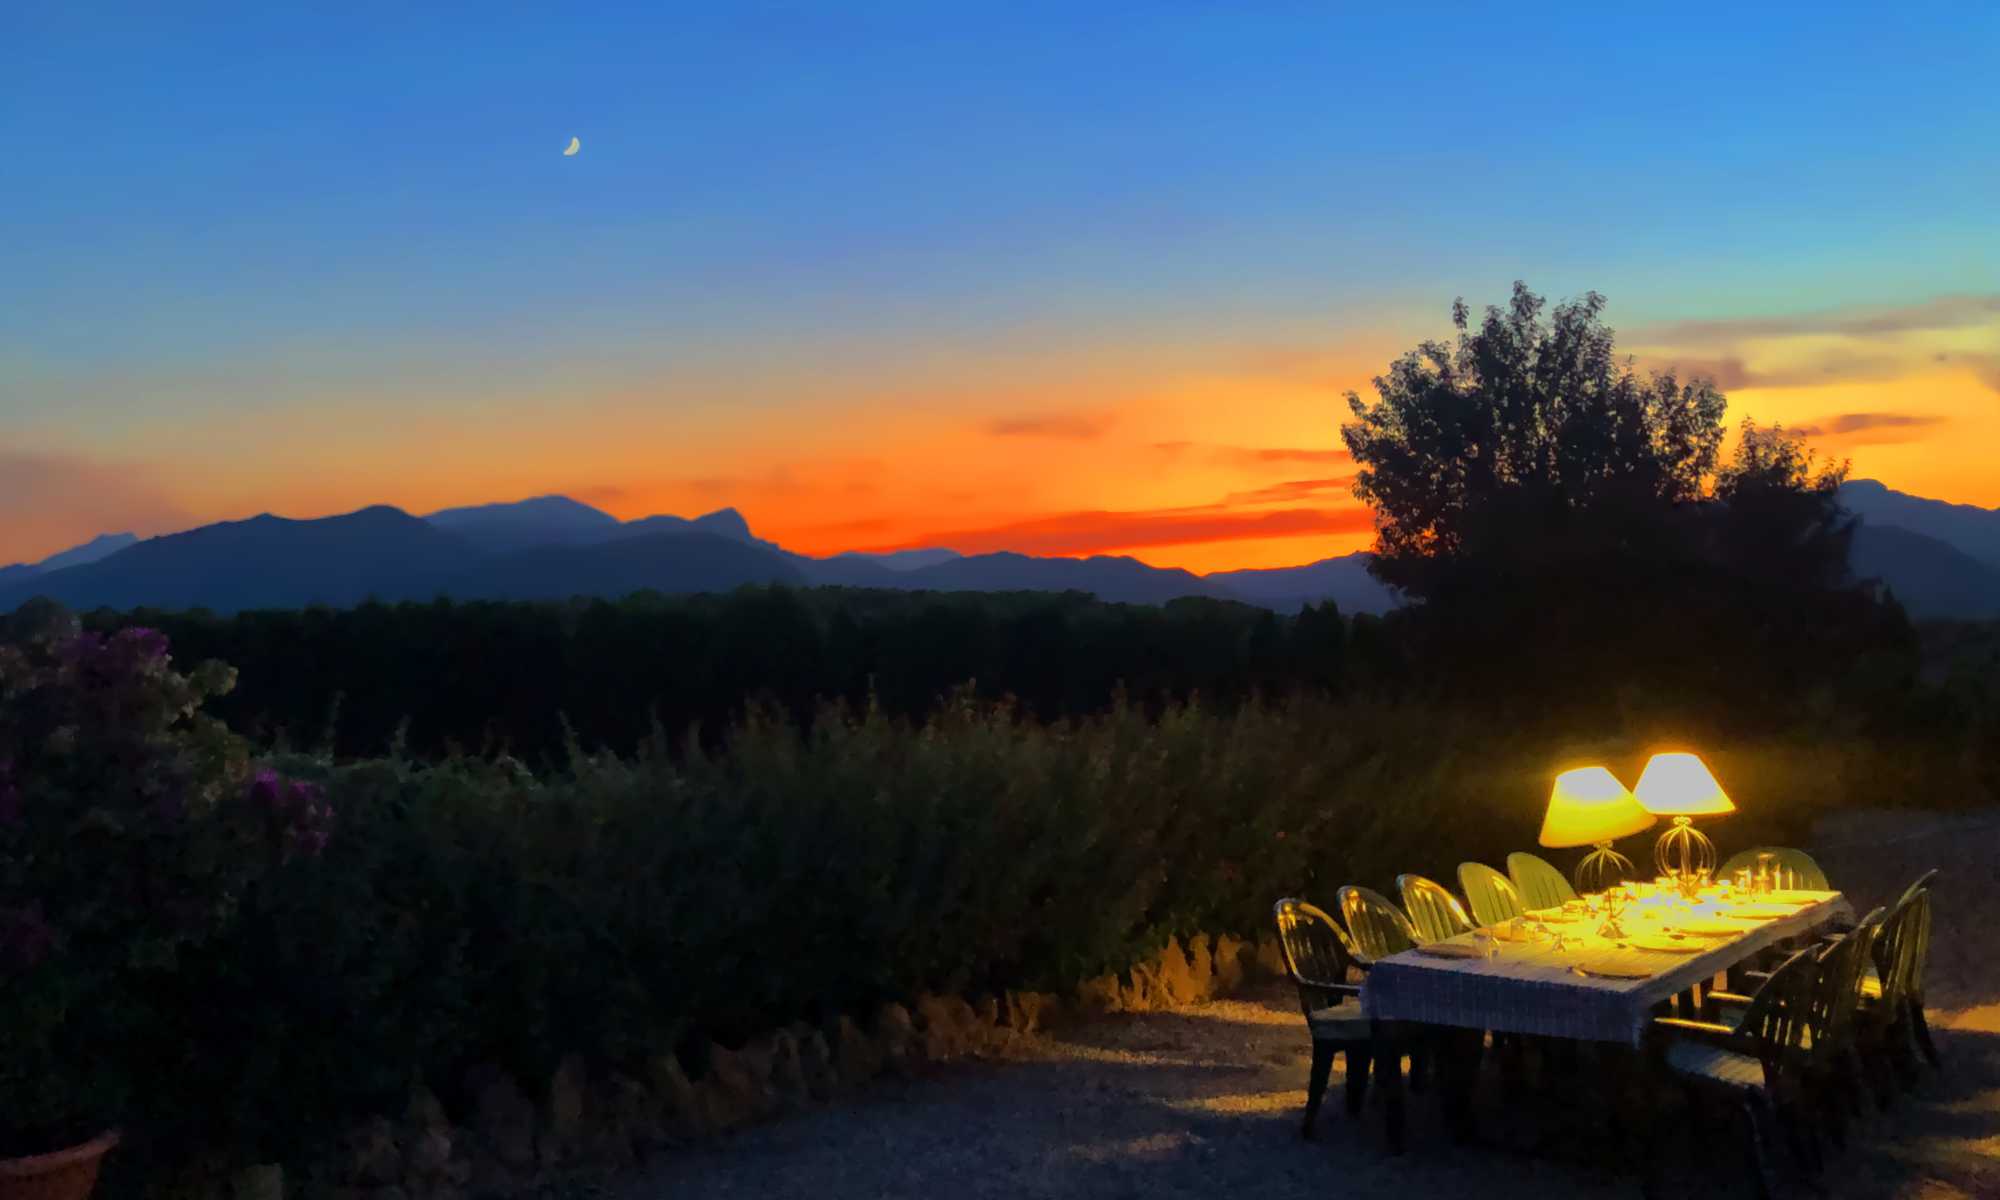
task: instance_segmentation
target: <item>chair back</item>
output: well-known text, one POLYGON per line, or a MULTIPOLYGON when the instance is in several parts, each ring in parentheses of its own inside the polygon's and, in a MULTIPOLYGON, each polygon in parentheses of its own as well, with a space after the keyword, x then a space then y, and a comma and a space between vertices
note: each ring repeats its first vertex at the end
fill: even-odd
POLYGON ((1441 941, 1473 929, 1471 920, 1457 898, 1443 886, 1423 876, 1406 874, 1397 877, 1397 886, 1406 912, 1419 943, 1441 941))
POLYGON ((1924 898, 1924 909, 1915 938, 1913 960, 1906 984, 1909 997, 1921 1005, 1924 999, 1924 978, 1927 968, 1931 928, 1930 895, 1929 887, 1941 873, 1934 867, 1908 886, 1899 903, 1912 902, 1920 892, 1924 898))
POLYGON ((1417 943, 1417 934, 1409 919, 1394 903, 1378 893, 1364 887, 1344 886, 1337 893, 1338 906, 1347 925, 1357 960, 1364 968, 1381 959, 1411 948, 1417 943))
POLYGON ((1517 851, 1509 854, 1507 860, 1508 874, 1527 909, 1543 909, 1557 907, 1566 902, 1578 898, 1569 880, 1554 866, 1535 854, 1517 851))
POLYGON ((1772 868, 1776 878, 1775 887, 1784 890, 1831 890, 1830 882, 1822 869, 1812 857, 1803 850, 1785 847, 1761 846, 1738 852, 1723 862, 1713 875, 1717 879, 1727 879, 1740 869, 1754 870, 1759 856, 1765 854, 1772 855, 1772 868))
POLYGON ((1900 899, 1884 921, 1874 946, 1873 957, 1882 991, 1883 1012, 1899 1018, 1904 1006, 1920 983, 1921 959, 1926 957, 1929 932, 1929 891, 1920 889, 1900 899))
POLYGON ((1910 919, 1910 970, 1902 982, 1902 993, 1918 1004, 1924 1003, 1924 970, 1930 969, 1930 888, 1918 888, 1909 901, 1919 914, 1910 919))
POLYGON ((1307 1015, 1340 1002, 1346 996, 1338 989, 1347 984, 1354 958, 1347 934, 1329 914, 1305 901, 1287 897, 1274 904, 1273 914, 1287 970, 1297 988, 1302 1008, 1307 1015))
POLYGON ((1939 869, 1932 868, 1907 887, 1900 899, 1908 899, 1919 891, 1928 889, 1940 874, 1939 869))
POLYGON ((1806 1043, 1816 1015, 1815 1002, 1820 982, 1819 951, 1809 946, 1794 953, 1775 969, 1745 1010, 1738 1032, 1752 1041, 1763 1067, 1766 1089, 1774 1093, 1796 1087, 1808 1054, 1806 1043))
POLYGON ((1815 1054, 1842 1054, 1853 1043, 1855 1014, 1861 997, 1864 978, 1886 910, 1879 907, 1870 912, 1845 936, 1820 953, 1819 991, 1816 999, 1812 1049, 1815 1054))
POLYGON ((1465 894, 1474 920, 1481 926, 1492 926, 1520 915, 1526 910, 1521 895, 1509 878, 1483 863, 1464 862, 1458 868, 1459 881, 1465 894))

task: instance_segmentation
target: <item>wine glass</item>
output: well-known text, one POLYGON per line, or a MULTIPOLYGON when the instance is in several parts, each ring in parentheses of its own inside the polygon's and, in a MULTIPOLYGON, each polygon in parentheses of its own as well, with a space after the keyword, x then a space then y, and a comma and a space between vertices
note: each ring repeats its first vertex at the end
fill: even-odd
POLYGON ((1603 911, 1606 919, 1599 930, 1601 936, 1612 938, 1623 936, 1623 929, 1619 922, 1629 900, 1628 889, 1621 887, 1608 889, 1604 894, 1603 911))

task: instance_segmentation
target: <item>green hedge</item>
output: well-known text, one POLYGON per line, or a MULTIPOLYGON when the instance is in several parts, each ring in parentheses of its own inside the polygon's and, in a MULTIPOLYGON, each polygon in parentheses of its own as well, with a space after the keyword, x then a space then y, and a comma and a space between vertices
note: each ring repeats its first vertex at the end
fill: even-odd
MULTIPOLYGON (((1568 746, 1428 711, 1299 700, 1214 714, 1190 704, 1153 717, 1129 707, 1050 726, 963 694, 917 727, 872 711, 823 713, 805 736, 783 719, 753 717, 718 751, 653 742, 632 758, 578 756, 568 771, 537 777, 510 761, 280 763, 287 774, 323 778, 338 814, 337 835, 322 857, 265 878, 245 900, 233 935, 187 965, 183 1003, 204 1056, 172 1106, 264 1155, 289 1154, 345 1116, 396 1103, 415 1075, 448 1096, 468 1064, 493 1061, 533 1082, 569 1051, 627 1065, 710 1036, 726 1043, 798 1018, 817 1018, 928 990, 1056 989, 1131 964, 1176 931, 1263 933, 1273 899, 1293 892, 1327 902, 1344 882, 1388 889, 1403 870, 1453 881, 1457 862, 1531 846, 1554 768, 1577 760, 1605 761, 1631 779, 1649 747, 1639 742, 1568 746)), ((1858 742, 1703 746, 1741 811, 1712 829, 1721 846, 1800 841, 1817 811, 1898 793, 1965 800, 1978 792, 1967 762, 1858 742)))

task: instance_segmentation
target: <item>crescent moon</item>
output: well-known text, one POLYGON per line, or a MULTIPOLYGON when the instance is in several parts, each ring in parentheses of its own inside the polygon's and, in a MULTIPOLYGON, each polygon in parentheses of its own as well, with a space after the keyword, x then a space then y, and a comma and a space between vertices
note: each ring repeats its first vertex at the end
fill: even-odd
POLYGON ((580 138, 573 136, 570 140, 568 145, 563 152, 563 156, 574 156, 580 151, 580 138))

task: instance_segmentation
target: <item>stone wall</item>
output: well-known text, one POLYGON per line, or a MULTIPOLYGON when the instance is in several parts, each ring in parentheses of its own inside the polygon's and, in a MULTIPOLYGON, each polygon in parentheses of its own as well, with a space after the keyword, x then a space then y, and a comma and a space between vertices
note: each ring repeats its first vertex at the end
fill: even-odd
POLYGON ((1124 972, 1087 981, 1071 995, 1010 991, 994 997, 919 996, 911 1006, 885 1003, 861 1022, 845 1014, 819 1027, 801 1022, 765 1034, 736 1049, 706 1045, 693 1078, 672 1055, 650 1062, 642 1076, 592 1072, 580 1058, 566 1058, 537 1096, 495 1067, 474 1068, 463 1082, 471 1109, 454 1116, 426 1089, 415 1090, 400 1117, 378 1116, 359 1123, 340 1140, 338 1152, 291 1179, 276 1165, 252 1166, 196 1186, 170 1189, 188 1200, 282 1200, 287 1192, 306 1200, 496 1200, 523 1195, 570 1170, 629 1167, 670 1149, 841 1099, 885 1077, 909 1080, 935 1064, 1006 1056, 1042 1030, 1104 1014, 1168 1010, 1229 994, 1253 976, 1283 975, 1282 959, 1274 940, 1251 945, 1229 935, 1170 939, 1158 954, 1124 972))

